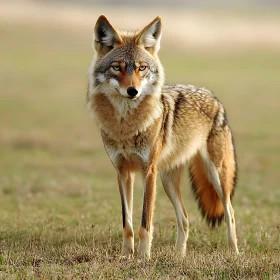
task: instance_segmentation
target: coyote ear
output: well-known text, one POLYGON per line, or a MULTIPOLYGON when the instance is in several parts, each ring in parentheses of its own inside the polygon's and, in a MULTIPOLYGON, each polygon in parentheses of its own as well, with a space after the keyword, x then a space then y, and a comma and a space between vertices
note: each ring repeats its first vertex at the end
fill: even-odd
POLYGON ((141 31, 140 30, 139 34, 136 39, 136 44, 140 46, 142 46, 148 51, 153 54, 157 53, 159 51, 160 47, 161 32, 162 26, 161 21, 161 17, 158 16, 148 25, 141 31))
POLYGON ((96 51, 100 53, 105 54, 111 50, 115 46, 122 43, 122 40, 120 36, 104 15, 101 15, 98 19, 95 26, 94 33, 94 47, 96 51))

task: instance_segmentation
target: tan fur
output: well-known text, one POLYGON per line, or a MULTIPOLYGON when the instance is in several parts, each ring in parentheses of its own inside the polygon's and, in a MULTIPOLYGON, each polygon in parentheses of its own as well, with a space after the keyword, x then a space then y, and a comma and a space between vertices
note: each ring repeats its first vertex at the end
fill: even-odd
POLYGON ((203 88, 182 85, 168 86, 163 85, 164 79, 163 70, 157 55, 160 46, 161 30, 161 20, 159 16, 142 30, 138 32, 124 32, 115 30, 105 17, 101 16, 98 20, 95 29, 95 43, 96 56, 89 71, 88 109, 93 115, 100 129, 105 148, 117 172, 120 193, 122 202, 124 230, 123 254, 130 255, 134 252, 132 221, 132 193, 134 173, 141 172, 144 183, 144 193, 142 219, 139 231, 139 255, 149 259, 153 228, 152 224, 156 190, 157 173, 160 172, 164 188, 174 207, 177 216, 178 230, 176 245, 176 249, 181 256, 185 254, 189 228, 188 217, 182 199, 180 188, 180 184, 183 167, 188 161, 194 190, 200 205, 202 212, 213 226, 219 222, 225 213, 227 225, 229 246, 238 252, 235 231, 234 213, 230 199, 235 185, 236 167, 234 148, 230 131, 223 106, 217 98, 209 91, 203 88), (127 90, 129 86, 134 86, 139 92, 135 98, 130 97, 127 90))
POLYGON ((124 74, 121 79, 120 82, 120 86, 128 88, 129 86, 133 86, 138 87, 140 83, 139 74, 137 73, 135 73, 131 75, 124 74))
POLYGON ((183 169, 183 166, 182 166, 166 171, 161 171, 161 177, 164 189, 170 200, 173 204, 177 219, 177 225, 178 231, 177 229, 176 251, 182 256, 184 256, 186 252, 186 243, 188 238, 189 230, 189 225, 187 213, 185 209, 181 194, 180 185, 181 177, 183 169))
POLYGON ((190 167, 190 173, 193 175, 194 191, 199 201, 199 204, 203 214, 207 217, 209 224, 215 225, 216 221, 220 222, 223 217, 224 213, 223 205, 216 192, 214 188, 207 175, 207 171, 205 169, 204 163, 199 153, 191 160, 190 167))

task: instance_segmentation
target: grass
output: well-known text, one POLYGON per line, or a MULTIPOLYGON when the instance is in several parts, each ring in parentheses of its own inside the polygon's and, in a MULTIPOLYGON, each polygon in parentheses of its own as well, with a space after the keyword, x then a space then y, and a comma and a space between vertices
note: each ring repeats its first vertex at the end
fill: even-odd
MULTIPOLYGON (((279 113, 280 91, 278 59, 280 52, 261 49, 231 52, 226 50, 190 51, 175 53, 171 51, 174 46, 162 46, 162 61, 166 70, 167 81, 171 83, 180 82, 204 86, 214 91, 225 106, 234 132, 239 161, 239 181, 234 199, 239 245, 241 255, 237 257, 226 252, 225 226, 215 230, 209 230, 201 218, 189 186, 186 173, 184 180, 183 192, 185 204, 190 217, 190 235, 187 248, 187 257, 179 260, 173 253, 176 231, 176 223, 174 211, 159 182, 155 216, 155 229, 151 262, 141 262, 136 256, 132 261, 120 258, 122 236, 120 200, 114 170, 103 148, 99 133, 85 108, 85 95, 87 84, 87 71, 92 55, 90 46, 91 34, 86 32, 76 33, 53 27, 25 25, 6 25, 2 23, 0 27, 1 38, 0 51, 1 66, 0 71, 0 203, 1 207, 0 224, 0 279, 136 279, 280 279, 280 209, 279 170, 280 164, 279 127, 280 117, 279 113)), ((135 186, 134 215, 135 231, 141 218, 142 187, 138 179, 135 186)))

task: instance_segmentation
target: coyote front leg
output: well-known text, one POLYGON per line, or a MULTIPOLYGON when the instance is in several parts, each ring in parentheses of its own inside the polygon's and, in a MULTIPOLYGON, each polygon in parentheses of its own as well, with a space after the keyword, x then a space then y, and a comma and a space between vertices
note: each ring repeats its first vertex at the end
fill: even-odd
POLYGON ((156 192, 156 188, 157 170, 156 165, 151 165, 148 169, 144 171, 144 192, 143 207, 141 224, 139 230, 139 237, 140 241, 139 246, 139 256, 149 259, 150 257, 150 252, 152 240, 153 231, 153 227, 152 223, 154 207, 156 192))
POLYGON ((118 182, 121 199, 122 207, 123 232, 123 240, 122 255, 130 257, 134 252, 134 237, 132 220, 133 200, 133 189, 134 177, 134 173, 129 172, 129 170, 119 170, 118 175, 118 182))

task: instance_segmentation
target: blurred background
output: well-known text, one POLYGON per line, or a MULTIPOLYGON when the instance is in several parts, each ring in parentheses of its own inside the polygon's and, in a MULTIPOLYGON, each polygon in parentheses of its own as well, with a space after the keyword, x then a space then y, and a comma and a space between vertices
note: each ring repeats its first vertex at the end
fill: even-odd
MULTIPOLYGON (((234 203, 239 231, 243 248, 247 246, 270 246, 279 248, 280 166, 280 14, 279 1, 265 0, 221 1, 217 0, 163 1, 156 0, 128 1, 74 1, 10 1, 0 1, 0 200, 1 210, 0 225, 2 232, 16 232, 19 228, 34 232, 42 226, 47 233, 48 227, 64 234, 78 225, 89 232, 93 222, 104 228, 110 224, 116 231, 121 241, 121 210, 115 172, 104 150, 99 133, 94 122, 90 118, 85 106, 85 96, 87 88, 87 71, 93 56, 91 45, 94 26, 99 14, 105 14, 114 26, 120 29, 131 29, 142 28, 157 16, 163 16, 163 33, 160 56, 165 69, 167 83, 183 83, 206 87, 215 93, 225 106, 235 138, 240 173, 234 203), (107 223, 104 219, 105 211, 108 216, 107 223)), ((165 222, 166 232, 174 230, 175 218, 172 208, 159 183, 155 225, 165 222)), ((192 225, 199 222, 197 208, 190 190, 186 186, 184 194, 192 225)), ((137 180, 135 194, 136 220, 138 225, 142 200, 142 187, 137 180)), ((194 225, 203 232, 204 225, 194 225)), ((185 184, 188 184, 186 173, 185 184)))

